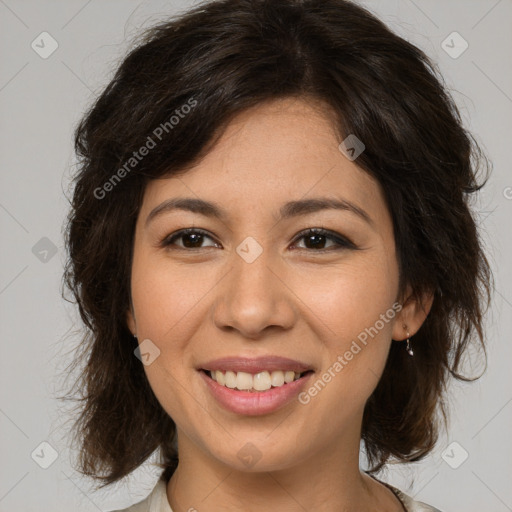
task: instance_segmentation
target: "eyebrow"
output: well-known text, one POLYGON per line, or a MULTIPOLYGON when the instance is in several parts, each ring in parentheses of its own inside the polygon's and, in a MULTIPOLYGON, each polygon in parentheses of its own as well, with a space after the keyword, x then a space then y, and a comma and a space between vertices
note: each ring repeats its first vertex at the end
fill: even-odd
MULTIPOLYGON (((373 221, 366 211, 351 202, 344 199, 321 198, 315 198, 291 201, 286 203, 280 208, 278 221, 309 214, 328 209, 347 211, 357 215, 370 225, 374 226, 373 221)), ((227 211, 215 203, 196 198, 172 198, 163 202, 152 210, 149 214, 146 220, 146 226, 154 219, 159 216, 170 211, 181 210, 188 211, 199 214, 226 222, 228 217, 227 211)))

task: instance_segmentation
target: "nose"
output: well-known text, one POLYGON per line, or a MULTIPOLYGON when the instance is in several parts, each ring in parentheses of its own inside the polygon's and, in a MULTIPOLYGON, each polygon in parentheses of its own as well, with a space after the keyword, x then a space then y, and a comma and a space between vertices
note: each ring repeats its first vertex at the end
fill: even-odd
POLYGON ((273 329, 289 330, 294 324, 297 316, 297 310, 294 306, 294 295, 289 285, 284 267, 267 255, 270 251, 264 250, 259 256, 250 263, 237 254, 233 254, 233 265, 231 269, 222 281, 222 285, 217 290, 218 295, 215 301, 213 315, 215 325, 222 330, 237 330, 244 338, 259 339, 273 329))

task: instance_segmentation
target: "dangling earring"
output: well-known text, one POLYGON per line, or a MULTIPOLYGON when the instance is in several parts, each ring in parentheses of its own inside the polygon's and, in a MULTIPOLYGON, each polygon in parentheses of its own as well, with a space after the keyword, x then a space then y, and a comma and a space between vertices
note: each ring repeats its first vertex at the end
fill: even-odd
POLYGON ((414 354, 414 353, 410 345, 410 335, 408 331, 407 334, 407 338, 406 345, 406 349, 410 356, 413 356, 414 354))
POLYGON ((410 334, 407 330, 407 326, 404 324, 403 323, 403 328, 405 329, 407 333, 406 348, 407 351, 410 356, 413 356, 414 354, 410 344, 410 334))

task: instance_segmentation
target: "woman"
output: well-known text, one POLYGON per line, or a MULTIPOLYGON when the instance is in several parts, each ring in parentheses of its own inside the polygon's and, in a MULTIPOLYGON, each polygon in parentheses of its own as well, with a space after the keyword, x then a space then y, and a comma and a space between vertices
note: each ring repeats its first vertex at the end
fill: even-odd
POLYGON ((83 409, 75 427, 81 443, 79 470, 107 485, 120 480, 142 464, 158 448, 163 474, 148 498, 124 511, 357 510, 386 512, 439 510, 417 501, 374 476, 390 461, 419 461, 435 447, 449 377, 467 379, 459 373, 461 358, 472 339, 483 346, 482 317, 489 302, 491 274, 468 203, 485 181, 477 182, 478 163, 485 158, 463 125, 456 107, 424 52, 393 33, 365 9, 344 0, 218 0, 203 5, 151 29, 125 59, 113 79, 76 129, 76 149, 80 162, 67 232, 69 259, 64 279, 74 294, 88 333, 81 357, 88 359, 79 383, 86 390, 83 409), (361 439, 370 469, 359 469, 361 439))

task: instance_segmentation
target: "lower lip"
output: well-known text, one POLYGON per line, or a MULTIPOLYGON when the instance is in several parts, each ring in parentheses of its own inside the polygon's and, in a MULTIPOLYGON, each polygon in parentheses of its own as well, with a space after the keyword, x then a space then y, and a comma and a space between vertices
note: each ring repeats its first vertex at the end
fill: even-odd
POLYGON ((221 406, 230 411, 238 414, 247 415, 261 415, 271 413, 292 402, 306 384, 313 372, 308 373, 301 378, 279 387, 272 388, 266 391, 251 392, 228 388, 219 384, 209 376, 204 370, 200 370, 199 372, 211 392, 221 406))

